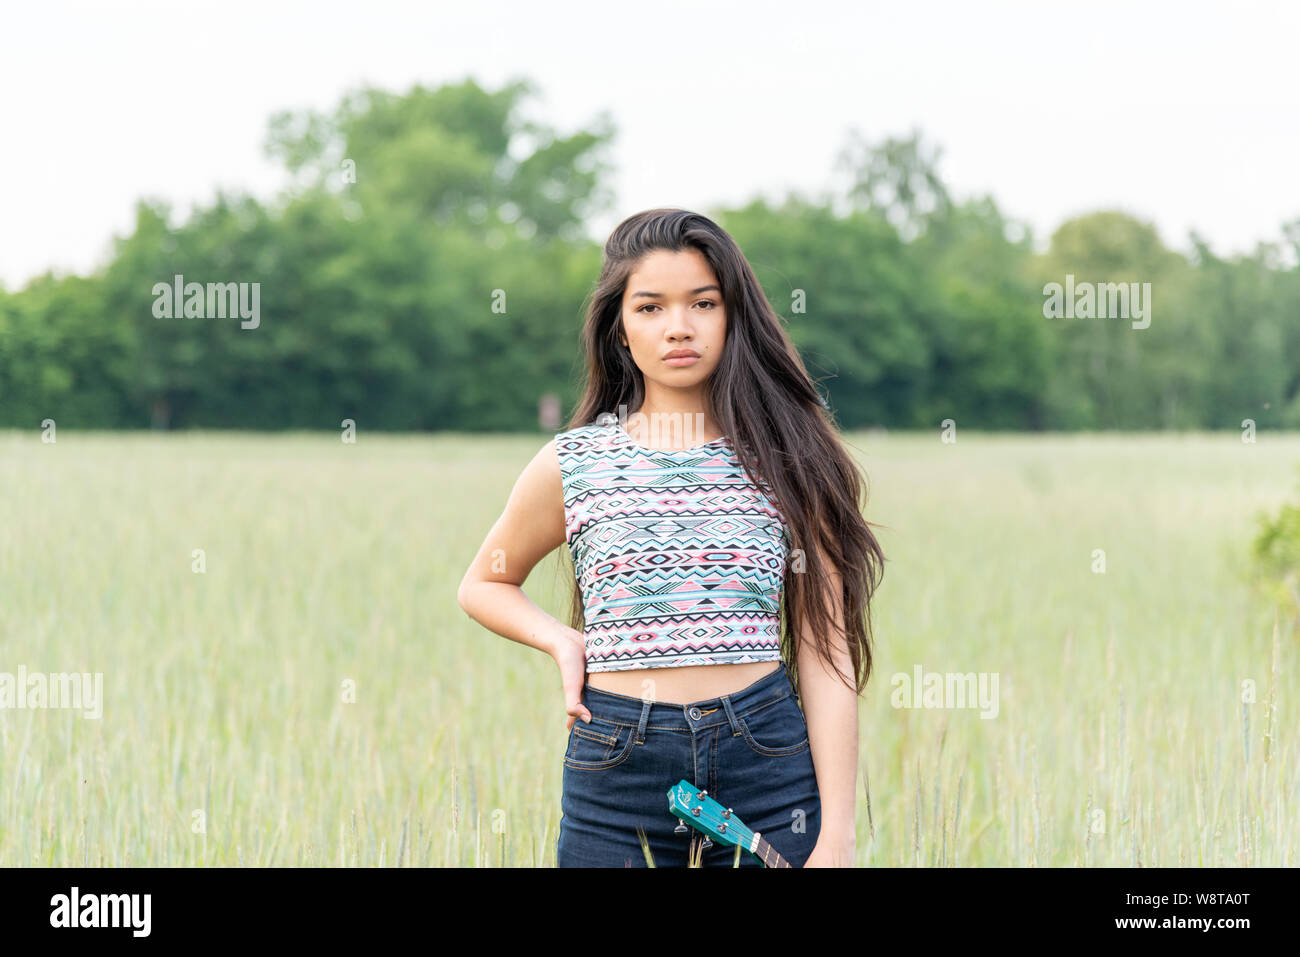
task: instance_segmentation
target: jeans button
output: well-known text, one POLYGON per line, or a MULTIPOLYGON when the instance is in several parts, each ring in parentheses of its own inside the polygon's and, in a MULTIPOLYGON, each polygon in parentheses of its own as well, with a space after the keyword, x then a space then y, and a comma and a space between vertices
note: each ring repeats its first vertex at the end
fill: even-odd
POLYGON ((701 710, 693 706, 689 712, 690 718, 698 720, 702 715, 701 710))

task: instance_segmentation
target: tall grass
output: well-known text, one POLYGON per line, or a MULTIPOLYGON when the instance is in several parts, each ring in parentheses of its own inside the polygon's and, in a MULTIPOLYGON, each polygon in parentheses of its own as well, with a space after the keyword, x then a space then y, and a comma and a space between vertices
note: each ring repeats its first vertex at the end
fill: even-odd
MULTIPOLYGON (((543 436, 493 438, 362 436, 354 446, 326 436, 229 434, 80 434, 66 429, 48 446, 33 431, 0 435, 0 672, 103 672, 103 717, 97 721, 68 710, 0 710, 0 865, 548 866, 554 864, 565 730, 558 674, 549 658, 483 630, 456 607, 455 585, 543 436), (192 571, 194 549, 204 549, 205 573, 192 571)), ((1300 858, 1300 773, 1295 734, 1297 636, 1242 581, 1256 510, 1277 508, 1293 488, 1300 436, 1263 435, 1255 446, 1225 435, 962 436, 951 446, 930 435, 849 436, 872 478, 870 510, 890 562, 875 607, 877 669, 861 706, 858 863, 880 866, 1294 865, 1300 858), (890 675, 925 671, 998 673, 1000 712, 891 708, 890 675), (1094 549, 1105 550, 1105 573, 1094 572, 1094 549)), ((535 570, 525 589, 559 616, 567 598, 558 551, 535 570)))

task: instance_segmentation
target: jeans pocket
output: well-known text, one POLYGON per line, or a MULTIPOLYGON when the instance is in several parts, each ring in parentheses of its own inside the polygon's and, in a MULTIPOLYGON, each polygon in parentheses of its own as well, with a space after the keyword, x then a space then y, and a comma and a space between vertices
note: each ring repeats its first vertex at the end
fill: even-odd
POLYGON ((748 746, 758 754, 770 756, 793 755, 808 749, 810 745, 805 717, 792 692, 775 702, 762 705, 736 718, 748 746))
POLYGON ((634 744, 635 726, 612 722, 594 715, 590 724, 578 718, 571 729, 564 762, 567 767, 580 770, 603 770, 620 764, 628 757, 634 744))

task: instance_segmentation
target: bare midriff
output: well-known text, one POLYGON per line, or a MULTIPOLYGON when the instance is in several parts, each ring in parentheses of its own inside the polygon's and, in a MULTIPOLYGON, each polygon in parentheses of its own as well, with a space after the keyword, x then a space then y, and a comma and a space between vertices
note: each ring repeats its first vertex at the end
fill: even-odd
POLYGON ((782 667, 780 660, 742 663, 626 670, 622 671, 588 673, 587 684, 596 689, 635 698, 650 697, 655 701, 667 704, 685 704, 735 693, 782 667))

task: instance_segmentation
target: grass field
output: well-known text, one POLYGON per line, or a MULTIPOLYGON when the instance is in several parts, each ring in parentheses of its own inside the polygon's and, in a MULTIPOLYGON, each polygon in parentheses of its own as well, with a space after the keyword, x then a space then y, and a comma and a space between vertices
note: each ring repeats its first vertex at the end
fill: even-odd
MULTIPOLYGON (((553 865, 566 726, 557 670, 550 658, 484 630, 458 608, 455 588, 523 466, 548 436, 482 438, 312 435, 59 433, 53 445, 32 432, 0 432, 0 671, 103 673, 102 718, 55 708, 0 710, 0 865, 553 865)), ((871 823, 859 781, 859 865, 1294 865, 1300 862, 1300 753, 1297 749, 1297 635, 1243 580, 1255 512, 1296 497, 1300 436, 1264 434, 1251 446, 1234 434, 991 436, 964 433, 950 446, 930 435, 849 436, 872 481, 869 511, 889 560, 875 607, 876 669, 861 706, 861 761, 870 781, 871 823), (968 710, 891 708, 891 675, 924 671, 997 673, 1000 697, 996 719, 968 710), (1256 702, 1242 704, 1244 681, 1254 681, 1256 702), (1105 573, 1095 572, 1094 549, 1105 550, 1105 573)), ((532 572, 526 593, 561 618, 567 593, 558 550, 532 572)))

